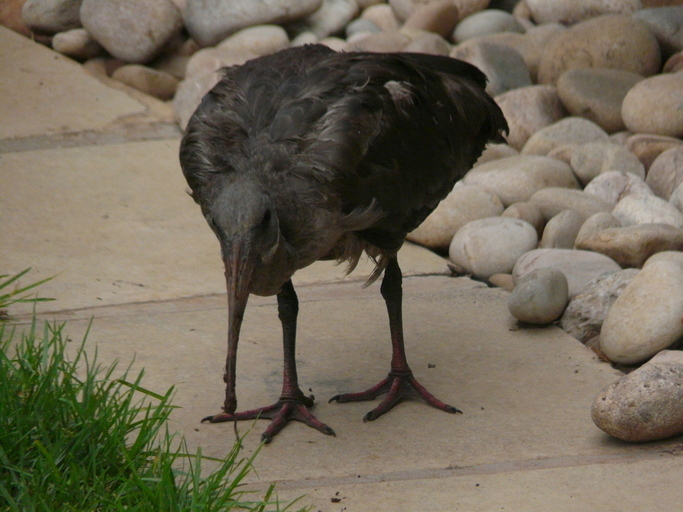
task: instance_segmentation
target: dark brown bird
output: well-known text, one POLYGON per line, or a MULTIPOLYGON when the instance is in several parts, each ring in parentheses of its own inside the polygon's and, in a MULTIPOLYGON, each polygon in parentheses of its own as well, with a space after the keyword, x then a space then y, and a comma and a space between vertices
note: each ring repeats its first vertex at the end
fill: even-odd
POLYGON ((416 381, 405 358, 402 327, 402 276, 396 256, 408 232, 416 228, 472 166, 489 140, 499 140, 507 125, 497 104, 484 92, 486 78, 476 67, 451 58, 422 54, 338 53, 318 44, 286 50, 226 69, 220 82, 206 95, 190 121, 180 147, 180 162, 193 196, 220 243, 225 269, 229 308, 228 352, 225 370, 226 395, 222 413, 203 419, 212 422, 265 418, 273 420, 261 437, 266 443, 291 420, 299 420, 331 436, 335 432, 309 413, 314 398, 305 396, 298 384, 295 356, 295 341, 298 300, 290 278, 296 271, 324 258, 348 261, 352 270, 364 250, 377 264, 368 282, 384 274, 380 290, 387 305, 393 351, 389 376, 364 392, 337 395, 331 399, 340 402, 371 400, 384 393, 388 396, 363 419, 372 421, 408 397, 417 397, 446 412, 455 413, 457 409, 438 400, 416 381), (274 405, 237 413, 235 389, 236 352, 243 314, 250 294, 277 295, 279 316, 283 326, 284 370, 282 395, 274 405))

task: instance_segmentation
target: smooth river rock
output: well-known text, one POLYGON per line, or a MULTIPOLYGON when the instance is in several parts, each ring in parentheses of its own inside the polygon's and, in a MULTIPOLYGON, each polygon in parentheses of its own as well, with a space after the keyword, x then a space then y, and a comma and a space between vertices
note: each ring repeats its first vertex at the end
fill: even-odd
POLYGON ((186 0, 186 6, 183 15, 186 28, 192 37, 203 46, 214 46, 231 34, 241 29, 260 24, 277 24, 295 21, 311 14, 321 6, 322 0, 271 0, 267 1, 243 0, 186 0))
POLYGON ((575 240, 586 218, 572 209, 562 211, 550 219, 546 224, 539 244, 539 248, 560 248, 573 249, 575 240))
POLYGON ((641 180, 645 178, 645 173, 644 166, 639 159, 624 147, 609 143, 587 143, 575 149, 572 153, 570 160, 570 164, 574 172, 584 186, 588 184, 601 173, 611 171, 621 171, 631 173, 639 177, 641 180))
POLYGON ((596 426, 608 434, 624 441, 639 442, 661 440, 683 433, 683 354, 679 351, 663 351, 638 369, 622 377, 602 390, 594 399, 591 409, 591 416, 596 426))
POLYGON ((508 123, 510 130, 506 138, 508 144, 514 148, 520 150, 531 136, 537 131, 558 121, 565 117, 567 113, 562 104, 555 87, 543 85, 536 85, 514 89, 498 96, 494 99, 501 109, 508 123))
POLYGON ((667 56, 683 50, 683 5, 672 6, 638 10, 633 17, 647 24, 658 40, 662 49, 663 54, 667 56))
POLYGON ((627 129, 635 133, 643 132, 674 137, 683 137, 683 85, 683 72, 669 74, 662 74, 651 77, 639 82, 628 91, 622 103, 622 116, 627 129))
POLYGON ((654 161, 650 167, 646 180, 646 182, 655 194, 664 199, 669 200, 674 191, 683 181, 683 146, 679 146, 667 150, 661 153, 654 161))
POLYGON ((615 302, 607 314, 600 334, 600 350, 612 361, 623 364, 636 364, 646 360, 661 350, 670 346, 683 336, 683 261, 683 252, 660 252, 651 257, 615 302))
POLYGON ((665 251, 683 251, 683 230, 667 224, 657 224, 651 223, 620 227, 607 228, 588 235, 584 235, 576 240, 576 248, 598 252, 607 255, 624 268, 634 267, 639 268, 654 254, 665 251))
POLYGON ((601 0, 525 0, 536 24, 554 22, 570 25, 602 14, 630 14, 641 8, 641 0, 613 0, 609 1, 601 0))
POLYGON ((643 22, 624 15, 603 15, 578 23, 550 40, 539 62, 538 81, 544 84, 555 84, 561 75, 569 69, 598 67, 620 69, 649 77, 660 70, 661 60, 659 43, 648 27, 643 22))
POLYGON ((571 69, 561 74, 557 82, 558 94, 563 104, 571 115, 584 117, 596 123, 608 133, 614 133, 625 129, 621 111, 623 100, 629 90, 644 77, 635 73, 618 69, 600 68, 595 67, 571 69))
POLYGON ((479 185, 489 192, 497 195, 506 206, 516 203, 526 201, 536 192, 547 187, 578 188, 579 185, 569 166, 563 162, 548 157, 531 155, 521 155, 499 159, 477 166, 468 173, 463 180, 465 184, 479 185))
POLYGON ((535 249, 524 254, 517 261, 512 272, 515 283, 524 275, 538 268, 553 267, 562 271, 567 279, 569 287, 569 298, 573 297, 584 291, 586 285, 592 280, 604 274, 615 272, 621 270, 620 266, 610 258, 601 254, 589 251, 562 249, 535 249))
POLYGON ((668 224, 678 228, 683 227, 683 213, 665 200, 653 195, 634 195, 623 197, 612 210, 612 214, 620 220, 624 226, 643 224, 659 223, 668 224))
POLYGON ((114 0, 83 0, 80 12, 81 22, 90 35, 102 45, 111 55, 128 63, 144 64, 156 57, 168 42, 180 33, 182 26, 182 13, 171 0, 130 0, 125 2, 114 0))
POLYGON ((644 165, 647 171, 656 158, 663 152, 674 147, 679 147, 683 146, 683 141, 679 138, 650 134, 635 134, 628 137, 626 141, 626 147, 639 158, 644 165))
POLYGON ((523 322, 534 324, 549 324, 561 316, 568 302, 568 284, 567 279, 561 271, 553 268, 541 268, 530 272, 519 279, 508 298, 508 309, 515 318, 523 322))
POLYGON ((527 222, 535 228, 539 237, 542 235, 545 224, 545 220, 541 211, 538 206, 529 202, 518 202, 520 203, 515 203, 506 208, 502 215, 504 217, 516 218, 527 222))
POLYGON ((81 27, 80 15, 79 13, 82 0, 26 0, 22 8, 22 18, 24 23, 32 29, 41 32, 54 33, 66 31, 81 27))
POLYGON ((550 187, 539 190, 532 195, 529 201, 539 207, 545 219, 549 220, 564 210, 573 210, 585 219, 599 212, 610 212, 613 206, 581 190, 576 190, 564 188, 550 187))
POLYGON ((623 198, 627 196, 638 195, 653 195, 653 192, 644 180, 634 174, 627 172, 613 171, 609 171, 601 174, 595 178, 584 188, 584 192, 614 206, 623 198))
POLYGON ((567 145, 579 145, 592 142, 609 142, 609 137, 607 133, 595 123, 586 119, 579 117, 568 117, 539 130, 530 137, 522 149, 522 154, 527 155, 546 155, 556 148, 567 145))
POLYGON ((487 9, 479 12, 465 18, 458 24, 453 32, 453 39, 456 43, 460 43, 468 39, 479 37, 501 32, 509 32, 524 33, 525 30, 522 24, 510 13, 496 9, 487 9))
POLYGON ((583 292, 575 296, 569 303, 562 316, 560 326, 568 333, 580 341, 584 342, 599 335, 605 317, 614 302, 640 270, 631 268, 615 272, 598 277, 587 283, 583 292))
POLYGON ((506 217, 493 217, 476 220, 464 225, 454 236, 449 249, 449 257, 457 265, 478 278, 486 279, 495 274, 510 273, 519 257, 523 254, 535 248, 538 241, 535 228, 525 221, 506 217))
POLYGON ((504 208, 502 203, 496 195, 488 192, 483 187, 476 185, 469 185, 459 182, 449 194, 425 220, 422 224, 407 236, 408 240, 432 249, 441 250, 447 250, 456 232, 464 225, 474 220, 489 217, 497 217, 502 213, 504 208))

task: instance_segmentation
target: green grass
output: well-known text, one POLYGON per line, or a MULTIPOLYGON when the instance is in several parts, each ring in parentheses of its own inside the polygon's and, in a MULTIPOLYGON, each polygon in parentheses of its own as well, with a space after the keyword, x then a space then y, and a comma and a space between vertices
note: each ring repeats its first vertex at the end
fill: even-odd
POLYGON ((172 387, 162 396, 142 387, 143 372, 129 378, 130 368, 116 379, 116 363, 105 368, 97 362, 97 353, 90 359, 84 350, 85 340, 67 350, 70 341, 63 331, 64 326, 34 321, 22 332, 6 323, 0 323, 0 511, 214 511, 241 510, 266 511, 288 510, 293 504, 280 505, 275 498, 273 485, 259 494, 243 490, 243 479, 253 470, 252 462, 258 451, 249 459, 241 458, 241 439, 237 441, 224 460, 210 459, 198 452, 190 455, 183 437, 169 434, 167 421, 174 407, 171 403, 172 387), (214 469, 202 468, 211 460, 214 469), (76 354, 69 359, 67 352, 76 354))
POLYGON ((29 272, 32 268, 28 268, 13 276, 7 275, 0 275, 0 322, 6 321, 10 319, 7 308, 11 305, 17 303, 25 303, 30 302, 34 303, 55 300, 51 298, 44 298, 32 297, 24 293, 35 288, 51 279, 50 277, 26 286, 18 286, 18 280, 29 272), (9 290, 10 285, 14 283, 13 289, 9 290))

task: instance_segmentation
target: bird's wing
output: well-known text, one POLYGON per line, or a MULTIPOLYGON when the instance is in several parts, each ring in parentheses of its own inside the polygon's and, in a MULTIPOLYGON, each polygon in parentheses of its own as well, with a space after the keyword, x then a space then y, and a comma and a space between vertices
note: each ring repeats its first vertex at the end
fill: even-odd
POLYGON ((358 235, 380 248, 391 251, 399 247, 407 233, 421 223, 476 161, 488 140, 497 138, 507 126, 499 108, 485 92, 485 77, 480 71, 466 63, 445 57, 417 54, 338 54, 328 59, 336 61, 325 67, 344 71, 328 73, 334 85, 326 91, 328 108, 301 141, 300 173, 309 170, 312 177, 329 179, 341 197, 343 211, 349 213, 376 203, 384 215, 374 226, 361 230, 358 235))

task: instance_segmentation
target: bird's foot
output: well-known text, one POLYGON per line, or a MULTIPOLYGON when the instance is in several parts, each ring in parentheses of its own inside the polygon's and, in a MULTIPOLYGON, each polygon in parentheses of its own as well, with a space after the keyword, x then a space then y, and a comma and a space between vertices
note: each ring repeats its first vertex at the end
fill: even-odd
POLYGON ((313 406, 313 398, 303 396, 296 398, 281 398, 274 404, 264 407, 232 414, 224 412, 219 414, 203 418, 202 422, 206 421, 214 423, 255 419, 272 419, 271 423, 261 436, 261 440, 265 443, 270 443, 273 437, 291 420, 299 421, 327 435, 336 436, 334 430, 320 421, 307 410, 313 406))
POLYGON ((440 401, 430 393, 413 377, 412 372, 390 372, 388 376, 378 384, 362 392, 337 395, 331 398, 329 402, 336 401, 341 403, 372 400, 378 396, 386 393, 387 397, 374 409, 369 412, 364 416, 363 421, 373 421, 399 403, 411 397, 418 398, 432 406, 449 413, 457 413, 461 411, 440 401))

